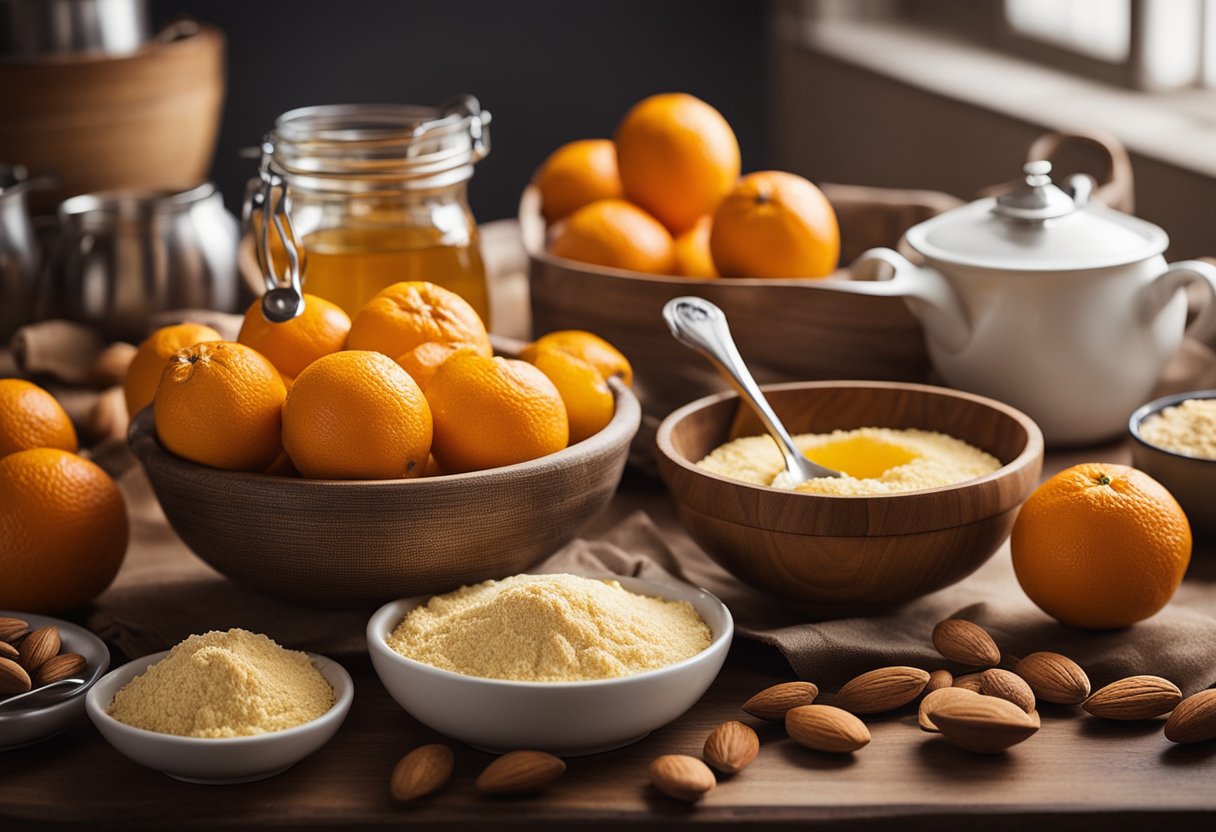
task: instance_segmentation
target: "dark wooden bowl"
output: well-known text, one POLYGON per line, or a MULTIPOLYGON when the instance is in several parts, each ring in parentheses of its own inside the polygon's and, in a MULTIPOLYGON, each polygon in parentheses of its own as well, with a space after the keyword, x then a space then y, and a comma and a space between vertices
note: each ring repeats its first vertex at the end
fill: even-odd
POLYGON ((396 598, 447 591, 462 585, 519 573, 573 538, 582 525, 608 503, 617 487, 641 413, 634 394, 614 379, 615 413, 610 424, 594 436, 554 454, 524 463, 479 472, 408 480, 358 481, 312 480, 224 471, 192 463, 168 452, 156 438, 151 408, 144 409, 132 422, 128 438, 173 529, 198 556, 231 579, 269 595, 310 606, 343 607, 380 604, 396 598))
POLYGON ((657 435, 659 470, 676 500, 680 516, 693 538, 716 560, 740 579, 818 617, 886 609, 959 581, 984 563, 1008 537, 1018 508, 1039 481, 1044 446, 1040 429, 1027 415, 992 399, 937 387, 890 382, 830 381, 777 384, 763 388, 777 413, 793 434, 865 427, 914 428, 938 431, 965 441, 997 457, 1003 466, 992 474, 955 485, 901 494, 865 497, 820 496, 743 483, 698 469, 696 462, 731 437, 764 433, 760 423, 732 392, 709 396, 676 410, 661 423, 657 435))

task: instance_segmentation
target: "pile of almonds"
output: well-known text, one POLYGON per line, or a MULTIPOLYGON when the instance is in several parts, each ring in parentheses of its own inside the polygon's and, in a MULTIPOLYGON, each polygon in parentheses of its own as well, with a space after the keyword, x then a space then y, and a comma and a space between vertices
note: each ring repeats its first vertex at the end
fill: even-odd
POLYGON ((69 678, 85 670, 86 662, 83 656, 72 652, 61 653, 61 639, 57 628, 51 625, 31 631, 27 622, 16 618, 0 617, 0 697, 22 693, 58 681, 69 678))
MULTIPOLYGON (((498 757, 485 768, 476 780, 477 790, 489 794, 518 794, 536 791, 560 777, 567 770, 564 761, 554 755, 539 751, 517 750, 498 757)), ((451 777, 455 762, 455 755, 448 746, 441 744, 429 744, 413 749, 398 762, 391 775, 390 790, 394 798, 403 802, 408 802, 432 793, 441 788, 451 777)))
MULTIPOLYGON (((1091 694, 1090 682, 1084 670, 1069 658, 1055 652, 1037 652, 1023 658, 1004 657, 990 635, 979 625, 960 619, 948 619, 935 626, 931 639, 942 657, 975 671, 955 678, 949 671, 892 666, 866 672, 845 683, 828 704, 816 703, 819 687, 807 681, 786 682, 762 690, 742 705, 742 711, 761 720, 784 721, 787 735, 798 744, 820 752, 844 754, 858 751, 871 741, 871 733, 859 716, 895 710, 921 697, 917 716, 920 727, 963 749, 986 754, 1003 752, 1034 735, 1041 728, 1037 702, 1080 706, 1094 717, 1115 720, 1144 720, 1170 713, 1164 729, 1166 739, 1181 744, 1216 739, 1216 688, 1203 691, 1184 700, 1176 685, 1158 676, 1140 675, 1120 679, 1091 694)), ((705 742, 703 761, 688 755, 661 755, 650 764, 651 783, 660 791, 681 801, 696 802, 718 783, 710 766, 727 775, 736 774, 759 754, 758 736, 747 724, 732 720, 716 728, 705 742)))

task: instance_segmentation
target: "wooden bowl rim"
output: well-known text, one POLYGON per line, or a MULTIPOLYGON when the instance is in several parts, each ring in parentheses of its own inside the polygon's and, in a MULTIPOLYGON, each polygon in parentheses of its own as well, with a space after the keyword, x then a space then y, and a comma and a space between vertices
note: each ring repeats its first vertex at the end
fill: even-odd
POLYGON ((179 472, 205 472, 207 476, 236 485, 260 485, 275 483, 303 490, 322 490, 340 487, 358 486, 364 489, 422 488, 428 486, 459 485, 467 481, 516 480, 520 475, 539 474, 552 469, 569 467, 615 450, 626 448, 640 425, 641 413, 640 404, 632 391, 618 379, 614 377, 607 380, 615 399, 614 415, 608 425, 590 437, 554 453, 528 461, 479 471, 412 478, 373 480, 310 479, 301 477, 286 477, 263 473, 232 471, 203 465, 172 454, 160 443, 155 431, 151 404, 144 408, 132 419, 128 432, 128 445, 145 468, 149 460, 179 472))
POLYGON ((91 68, 101 65, 116 66, 122 63, 131 63, 152 57, 206 47, 225 40, 224 33, 216 26, 195 20, 197 31, 171 40, 159 40, 154 37, 143 44, 133 52, 115 55, 92 51, 82 52, 67 52, 31 57, 0 58, 0 67, 34 67, 43 66, 91 68))
MULTIPOLYGON (((910 503, 936 504, 939 495, 963 489, 972 489, 1016 475, 1042 458, 1044 442, 1041 430, 1030 417, 1005 403, 976 394, 925 384, 855 380, 828 380, 824 381, 801 381, 762 385, 761 390, 768 392, 854 388, 910 391, 968 401, 998 412, 1017 423, 1027 434, 1027 444, 1015 458, 989 474, 954 484, 927 489, 879 495, 825 495, 800 492, 739 481, 704 470, 677 452, 671 437, 677 424, 692 414, 723 401, 739 397, 734 391, 726 391, 697 399, 670 413, 657 428, 656 441, 661 457, 693 477, 715 482, 724 487, 742 489, 754 493, 758 499, 777 501, 796 512, 807 505, 806 498, 829 503, 873 506, 877 512, 897 506, 906 513, 910 503)), ((1001 506, 986 516, 992 516, 1010 510, 1022 500, 1001 506)), ((753 528, 796 534, 800 532, 754 525, 753 528)), ((983 518, 969 517, 957 525, 965 525, 983 518)), ((922 530, 927 531, 948 527, 932 526, 922 530)))

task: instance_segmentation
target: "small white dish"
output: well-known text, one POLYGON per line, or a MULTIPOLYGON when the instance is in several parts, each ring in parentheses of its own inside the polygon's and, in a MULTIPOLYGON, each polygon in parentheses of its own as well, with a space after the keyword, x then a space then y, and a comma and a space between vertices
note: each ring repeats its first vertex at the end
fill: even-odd
POLYGON ((87 693, 86 704, 89 717, 104 737, 121 753, 134 761, 186 782, 219 785, 252 782, 274 776, 324 746, 339 729, 351 706, 354 687, 350 676, 341 665, 323 656, 308 653, 313 663, 331 685, 335 695, 335 704, 320 717, 298 726, 260 735, 231 738, 197 738, 165 734, 129 726, 111 717, 107 711, 119 689, 153 664, 167 656, 168 650, 133 661, 106 675, 87 693))
POLYGON ((100 639, 84 628, 60 619, 17 611, 0 610, 0 617, 11 617, 27 621, 31 629, 54 625, 60 633, 62 652, 74 652, 84 657, 87 665, 81 677, 86 681, 66 698, 58 699, 50 704, 38 706, 36 697, 25 701, 30 704, 0 710, 0 751, 36 743, 62 732, 84 714, 86 692, 99 680, 109 667, 110 657, 109 651, 100 639))
POLYGON ((691 603, 711 630, 711 645, 696 655, 667 667, 613 679, 576 682, 524 682, 475 677, 447 671, 403 657, 388 646, 386 639, 410 610, 429 601, 428 595, 394 601, 380 608, 368 621, 367 637, 372 664, 388 692, 407 712, 432 729, 479 749, 498 753, 522 748, 546 751, 562 756, 577 756, 612 750, 632 743, 681 716, 701 697, 719 673, 733 637, 733 619, 727 607, 710 593, 686 584, 668 585, 625 576, 615 577, 625 589, 636 593, 691 603))

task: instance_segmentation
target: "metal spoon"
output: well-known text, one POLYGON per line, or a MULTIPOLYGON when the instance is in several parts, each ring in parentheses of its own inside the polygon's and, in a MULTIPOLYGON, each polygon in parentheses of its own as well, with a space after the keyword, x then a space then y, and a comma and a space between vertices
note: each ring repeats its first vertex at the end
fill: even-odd
MULTIPOLYGON (((6 709, 14 703, 49 692, 53 692, 57 695, 48 698, 53 701, 65 698, 86 682, 82 678, 68 678, 55 681, 29 691, 10 696, 0 700, 0 710, 6 709)), ((51 704, 48 702, 40 704, 51 704)))
POLYGON ((662 314, 672 334, 678 341, 702 354, 728 379, 740 395, 757 413, 768 432, 776 442, 784 458, 786 469, 796 483, 819 477, 841 477, 840 473, 812 462, 795 445, 790 435, 778 418, 743 361, 732 338, 724 311, 704 298, 686 296, 672 299, 665 304, 662 314))

